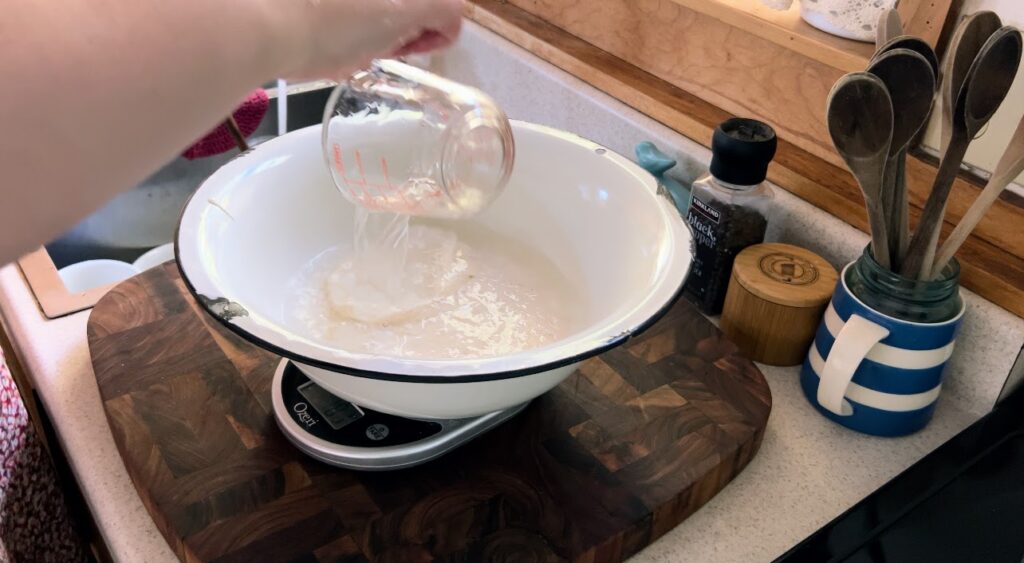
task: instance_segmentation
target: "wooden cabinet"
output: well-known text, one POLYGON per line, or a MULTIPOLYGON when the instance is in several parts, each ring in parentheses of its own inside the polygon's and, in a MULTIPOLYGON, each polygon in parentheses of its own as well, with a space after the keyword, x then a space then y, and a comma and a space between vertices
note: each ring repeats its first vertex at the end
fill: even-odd
POLYGON ((718 6, 716 1, 681 2, 666 0, 509 0, 512 4, 673 85, 734 115, 756 115, 772 125, 782 137, 818 157, 837 164, 842 164, 831 148, 824 117, 825 100, 833 83, 846 72, 865 65, 867 59, 855 54, 833 57, 812 57, 751 32, 756 22, 723 20, 721 12, 729 13, 730 8, 724 4, 717 10, 706 10, 710 6, 718 6), (695 4, 704 9, 694 9, 684 4, 695 4))

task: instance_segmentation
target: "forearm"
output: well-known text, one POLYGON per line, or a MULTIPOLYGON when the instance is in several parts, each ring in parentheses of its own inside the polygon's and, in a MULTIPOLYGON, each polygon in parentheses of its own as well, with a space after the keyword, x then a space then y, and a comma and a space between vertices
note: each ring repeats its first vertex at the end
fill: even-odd
POLYGON ((263 2, 256 0, 63 0, 56 2, 33 0, 7 0, 0 23, 0 74, 5 82, 0 95, 0 265, 55 236, 121 190, 135 184, 221 120, 250 89, 284 69, 286 53, 274 53, 272 36, 280 31, 263 2))

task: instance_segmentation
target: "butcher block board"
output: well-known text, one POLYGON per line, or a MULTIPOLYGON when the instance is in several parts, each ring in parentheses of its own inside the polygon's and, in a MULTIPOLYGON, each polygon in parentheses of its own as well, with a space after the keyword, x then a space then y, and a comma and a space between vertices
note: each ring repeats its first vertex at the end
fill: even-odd
POLYGON ((162 534, 182 561, 250 562, 255 561, 619 561, 639 551, 688 517, 721 490, 747 465, 759 448, 772 403, 763 374, 690 305, 682 301, 650 330, 619 348, 587 362, 559 387, 537 399, 518 416, 453 452, 423 466, 395 472, 361 473, 333 468, 303 455, 284 438, 272 417, 270 383, 280 359, 239 339, 197 309, 171 262, 118 285, 97 304, 88 323, 88 341, 106 415, 129 475, 162 534))

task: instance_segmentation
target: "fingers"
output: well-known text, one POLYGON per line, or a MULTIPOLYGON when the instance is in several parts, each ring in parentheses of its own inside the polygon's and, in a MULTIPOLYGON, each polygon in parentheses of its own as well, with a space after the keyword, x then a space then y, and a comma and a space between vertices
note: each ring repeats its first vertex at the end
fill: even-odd
MULTIPOLYGON (((302 22, 293 37, 303 54, 294 67, 286 72, 290 78, 339 78, 365 66, 366 62, 374 58, 424 53, 448 46, 458 38, 462 24, 463 0, 317 0, 310 3, 302 13, 302 22)), ((291 4, 290 0, 272 0, 276 2, 291 4)))
POLYGON ((452 42, 451 36, 444 35, 436 31, 425 31, 416 39, 402 47, 391 55, 397 57, 415 54, 425 53, 449 46, 452 42))
POLYGON ((449 46, 457 39, 461 29, 464 0, 406 0, 401 10, 407 19, 408 31, 396 48, 387 55, 392 56, 400 56, 410 54, 423 53, 449 46))

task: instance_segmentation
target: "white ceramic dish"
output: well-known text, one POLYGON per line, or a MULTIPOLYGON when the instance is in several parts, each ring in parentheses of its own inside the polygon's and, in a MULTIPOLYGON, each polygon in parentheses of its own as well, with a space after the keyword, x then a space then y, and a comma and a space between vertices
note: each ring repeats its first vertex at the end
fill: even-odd
POLYGON ((134 261, 132 265, 136 267, 141 272, 151 269, 175 258, 174 247, 174 243, 168 243, 151 249, 134 261))
POLYGON ((579 361, 618 345, 656 321, 676 300, 692 262, 692 233, 667 197, 659 195, 654 178, 631 161, 583 138, 541 126, 515 121, 516 165, 506 193, 476 219, 500 234, 514 237, 540 250, 569 274, 588 304, 589 314, 571 336, 543 347, 501 357, 439 361, 356 354, 315 340, 286 315, 285 288, 293 275, 319 253, 352 237, 353 206, 336 191, 322 160, 319 126, 303 129, 265 143, 221 168, 200 187, 184 210, 178 232, 177 259, 185 281, 205 309, 232 330, 257 345, 295 361, 310 378, 329 391, 365 407, 404 416, 424 418, 461 418, 479 415, 521 404, 547 391, 567 377, 579 361))
POLYGON ((59 270, 58 274, 69 293, 82 293, 91 289, 120 282, 132 277, 141 272, 136 267, 129 263, 115 260, 99 259, 85 261, 69 265, 59 270))
POLYGON ((802 18, 811 25, 830 34, 840 37, 865 42, 875 42, 877 22, 882 12, 895 6, 896 0, 878 0, 871 2, 860 0, 801 0, 800 5, 802 18))

